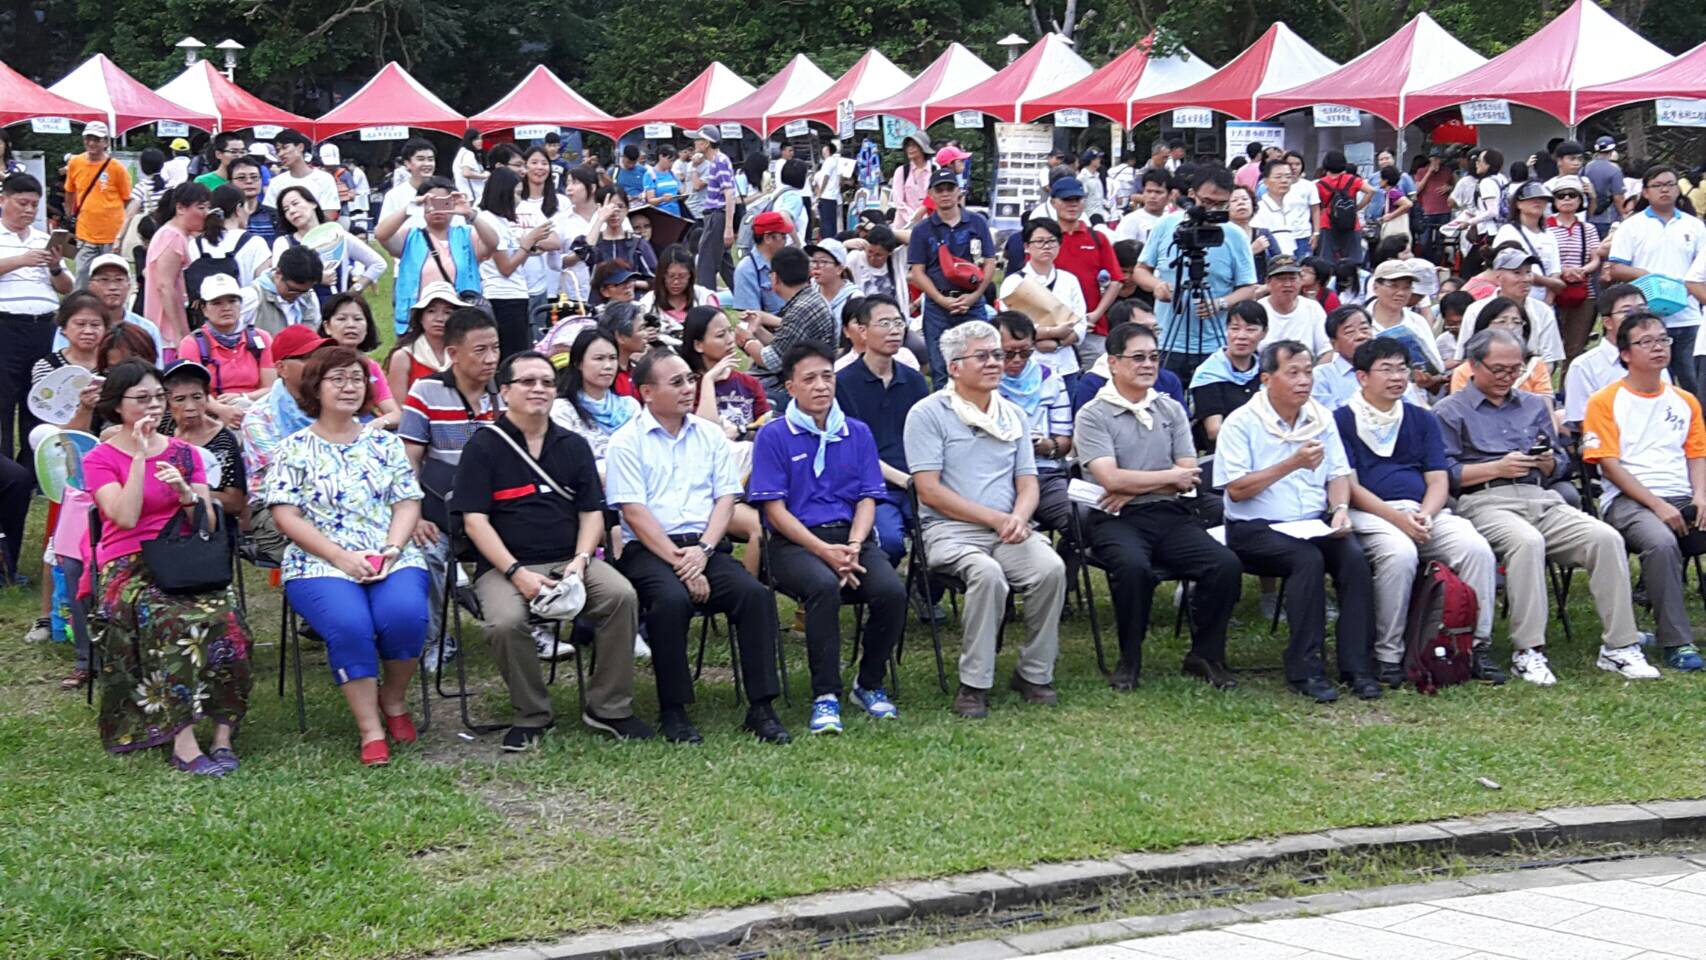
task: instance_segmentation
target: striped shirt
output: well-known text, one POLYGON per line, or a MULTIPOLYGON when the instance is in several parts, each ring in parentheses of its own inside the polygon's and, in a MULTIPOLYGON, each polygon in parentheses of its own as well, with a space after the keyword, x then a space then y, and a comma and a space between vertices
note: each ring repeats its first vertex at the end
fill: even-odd
POLYGON ((453 370, 418 380, 414 383, 403 406, 398 435, 404 440, 428 446, 427 457, 453 467, 459 463, 462 450, 475 432, 494 420, 503 409, 502 399, 491 384, 483 390, 475 407, 470 407, 455 384, 453 370))
MULTIPOLYGON (((47 267, 20 267, 0 275, 0 314, 35 316, 53 313, 59 306, 59 296, 53 287, 51 275, 47 267)), ((49 235, 32 226, 26 226, 22 233, 16 233, 0 225, 0 261, 47 248, 49 235)))
POLYGON ((1594 224, 1578 218, 1572 227, 1561 226, 1555 217, 1547 217, 1547 226, 1558 247, 1562 269, 1580 268, 1590 256, 1587 252, 1596 249, 1601 239, 1599 231, 1594 224))
POLYGON ((710 161, 703 177, 708 187, 702 205, 705 212, 721 211, 725 209, 726 191, 734 188, 735 182, 734 173, 731 161, 725 156, 719 154, 714 160, 710 161))

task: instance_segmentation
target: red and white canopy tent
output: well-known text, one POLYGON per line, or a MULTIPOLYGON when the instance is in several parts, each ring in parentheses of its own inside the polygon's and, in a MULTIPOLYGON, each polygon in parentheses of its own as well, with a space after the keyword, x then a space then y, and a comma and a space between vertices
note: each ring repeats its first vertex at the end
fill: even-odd
POLYGON ((647 110, 615 119, 611 129, 613 137, 647 124, 664 123, 679 127, 693 129, 704 125, 706 115, 725 108, 752 94, 756 88, 720 62, 713 62, 678 92, 647 110))
POLYGON ((1576 105, 1580 115, 1585 116, 1631 103, 1670 97, 1685 98, 1706 98, 1706 44, 1702 44, 1678 56, 1670 62, 1649 71, 1624 79, 1584 88, 1578 91, 1576 105))
POLYGON ((483 133, 504 129, 534 125, 543 125, 587 130, 609 136, 616 119, 582 97, 546 66, 538 65, 512 90, 486 110, 469 118, 469 125, 483 133))
POLYGON ((1024 104, 1053 93, 1091 74, 1094 69, 1072 49, 1070 41, 1056 33, 1047 34, 1022 55, 989 78, 956 94, 925 103, 923 114, 925 127, 959 111, 975 111, 993 116, 1004 122, 1017 122, 1024 104))
POLYGON ((1528 38, 1478 68, 1409 95, 1408 108, 1412 117, 1473 100, 1504 100, 1537 109, 1573 128, 1587 112, 1578 107, 1578 92, 1584 88, 1622 80, 1663 66, 1673 58, 1590 1, 1580 0, 1528 38))
POLYGON ((876 49, 871 48, 845 73, 817 97, 794 109, 781 111, 771 116, 772 123, 784 124, 792 120, 804 119, 835 129, 838 107, 842 101, 852 100, 856 117, 862 105, 878 101, 899 93, 912 82, 912 78, 876 49))
POLYGON ((1255 113, 1259 118, 1330 103, 1351 107, 1374 115, 1400 131, 1416 116, 1407 99, 1410 94, 1475 69, 1488 61, 1457 40, 1426 13, 1420 13, 1388 39, 1366 51, 1342 67, 1306 83, 1257 97, 1255 113))
POLYGON ((313 139, 322 140, 347 132, 368 127, 401 126, 433 130, 459 137, 468 127, 468 120, 429 91, 393 60, 352 95, 313 122, 313 139))
POLYGON ((275 126, 293 128, 304 132, 312 128, 312 120, 274 106, 237 86, 207 60, 198 60, 175 78, 156 90, 160 96, 187 109, 211 115, 216 119, 216 130, 234 130, 257 126, 275 126))
POLYGON ((1126 129, 1132 126, 1130 105, 1135 100, 1160 95, 1195 83, 1211 75, 1215 69, 1205 61, 1183 48, 1168 57, 1153 57, 1149 54, 1156 39, 1153 32, 1090 75, 1064 88, 1026 103, 1021 110, 1022 119, 1030 121, 1062 109, 1081 108, 1119 123, 1126 129))
POLYGON ((50 92, 100 112, 115 137, 152 122, 162 120, 179 122, 211 131, 218 122, 211 114, 182 106, 157 94, 126 73, 103 54, 97 54, 50 87, 50 92))
POLYGON ((997 72, 959 42, 954 42, 907 86, 890 97, 872 103, 856 105, 855 115, 860 118, 887 114, 901 118, 920 126, 925 126, 925 111, 928 104, 954 95, 983 83, 997 72))
POLYGON ((1131 122, 1136 123, 1172 109, 1190 107, 1207 108, 1245 121, 1258 119, 1256 104, 1260 97, 1295 85, 1300 81, 1314 80, 1337 69, 1339 65, 1316 50, 1282 22, 1276 22, 1252 45, 1205 80, 1165 93, 1134 100, 1130 105, 1131 122))
POLYGON ((803 54, 796 54, 783 69, 750 94, 736 102, 706 115, 705 122, 738 123, 764 137, 782 125, 781 114, 809 103, 833 85, 834 81, 803 54))
POLYGON ((51 92, 5 64, 0 62, 0 128, 38 118, 59 117, 85 122, 107 119, 105 112, 83 105, 51 92))

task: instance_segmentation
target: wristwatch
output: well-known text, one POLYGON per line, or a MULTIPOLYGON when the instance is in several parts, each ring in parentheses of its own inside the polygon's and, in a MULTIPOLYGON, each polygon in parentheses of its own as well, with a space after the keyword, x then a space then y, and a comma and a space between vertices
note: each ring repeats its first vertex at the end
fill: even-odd
POLYGON ((523 566, 522 562, 518 560, 513 562, 505 570, 504 575, 506 579, 512 579, 514 574, 523 566))
POLYGON ((716 550, 716 544, 708 544, 701 541, 695 545, 704 553, 707 558, 716 550))
POLYGON ((572 558, 571 562, 581 560, 585 560, 589 565, 592 558, 590 553, 579 553, 572 558))

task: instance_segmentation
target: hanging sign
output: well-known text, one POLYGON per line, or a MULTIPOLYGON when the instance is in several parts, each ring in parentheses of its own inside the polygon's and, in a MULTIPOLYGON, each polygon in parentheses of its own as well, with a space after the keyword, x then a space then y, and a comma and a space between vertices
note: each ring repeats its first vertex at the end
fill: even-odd
MULTIPOLYGON (((673 126, 668 123, 646 123, 643 132, 645 139, 652 140, 662 140, 671 139, 673 135, 673 126)), ((725 130, 723 135, 727 135, 725 130)))
POLYGON ((513 134, 517 141, 526 140, 542 139, 551 133, 560 132, 555 125, 538 124, 534 125, 525 125, 514 127, 513 134))
POLYGON ((270 141, 277 137, 284 129, 281 125, 257 125, 252 128, 253 137, 257 140, 270 141))
POLYGON ((744 135, 744 128, 738 123, 725 123, 719 124, 719 133, 724 138, 741 139, 744 135))
POLYGON ((70 119, 63 117, 41 117, 31 119, 30 124, 33 133, 44 134, 71 134, 71 128, 70 119))
POLYGON ((882 129, 882 118, 879 116, 871 116, 857 119, 854 123, 855 130, 868 131, 876 131, 882 129))
POLYGON ((1084 109, 1069 108, 1055 111, 1053 117, 1055 126, 1066 128, 1083 128, 1088 127, 1089 123, 1088 111, 1084 109))
POLYGON ((1206 108, 1179 108, 1172 111, 1172 124, 1173 128, 1190 129, 1211 129, 1213 125, 1213 116, 1212 111, 1206 108))
POLYGON ((982 112, 973 110, 956 111, 953 115, 953 124, 956 129, 980 129, 984 127, 985 121, 982 112))
POLYGON ((885 149, 900 149, 908 136, 919 132, 919 128, 906 119, 885 114, 881 118, 885 149))
POLYGON ((407 125, 380 125, 360 128, 359 136, 362 141, 382 141, 407 140, 409 136, 407 125))
POLYGON ((1474 125, 1511 125, 1509 101, 1500 99, 1468 101, 1460 105, 1460 112, 1464 123, 1474 125))
POLYGON ((854 110, 854 102, 850 99, 843 99, 837 103, 837 119, 836 128, 838 137, 844 139, 852 137, 855 129, 854 110))
POLYGON ((1361 122, 1360 112, 1354 108, 1338 104, 1315 104, 1313 108, 1313 125, 1317 128, 1359 127, 1361 122))
POLYGON ((1225 138, 1225 158, 1228 162, 1234 157, 1245 155, 1247 145, 1253 142, 1264 146, 1286 147, 1286 127, 1282 124, 1267 122, 1245 122, 1234 121, 1226 123, 1225 138))
POLYGON ((156 123, 157 135, 164 137, 178 137, 187 136, 190 130, 186 123, 174 121, 161 120, 156 123))
POLYGON ((791 121, 784 126, 783 131, 784 136, 790 138, 804 137, 810 135, 810 126, 809 121, 801 119, 791 121))
POLYGON ((1706 99, 1680 98, 1658 98, 1655 104, 1657 123, 1662 126, 1706 127, 1706 99))

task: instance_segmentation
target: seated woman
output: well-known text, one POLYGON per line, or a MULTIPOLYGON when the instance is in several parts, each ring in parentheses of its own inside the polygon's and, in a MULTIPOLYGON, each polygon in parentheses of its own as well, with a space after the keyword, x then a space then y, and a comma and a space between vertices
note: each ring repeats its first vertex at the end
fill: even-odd
POLYGON ((554 422, 586 440, 594 452, 601 481, 604 476, 606 450, 611 436, 641 410, 634 397, 617 394, 613 389, 620 366, 620 352, 613 335, 595 328, 583 331, 575 340, 570 350, 568 365, 559 373, 558 397, 553 403, 550 416, 554 422))
POLYGON ((606 303, 598 314, 597 328, 606 333, 618 347, 618 371, 612 388, 620 395, 637 398, 637 391, 632 381, 631 372, 638 357, 651 349, 653 339, 658 332, 657 317, 643 313, 637 304, 626 302, 606 303))
POLYGON ((240 428, 243 417, 253 402, 266 394, 277 376, 270 350, 271 337, 264 332, 243 324, 241 318, 241 292, 234 278, 226 274, 214 274, 203 280, 199 293, 200 314, 206 319, 177 345, 177 357, 198 363, 210 372, 212 379, 212 397, 207 405, 210 413, 228 426, 240 428))
POLYGON ((667 333, 678 334, 690 310, 699 306, 720 307, 720 301, 714 292, 694 283, 694 259, 687 247, 681 244, 671 244, 661 251, 658 258, 658 284, 641 298, 640 305, 645 312, 656 314, 664 318, 667 333))
POLYGON ((85 482, 99 508, 101 523, 95 566, 99 569, 99 594, 93 598, 93 641, 99 654, 99 730, 107 750, 117 753, 171 744, 167 760, 175 769, 197 775, 222 776, 239 766, 231 739, 246 710, 252 680, 249 666, 250 636, 231 590, 200 594, 169 594, 160 589, 143 556, 143 545, 184 516, 184 508, 210 500, 201 459, 184 441, 159 434, 156 429, 167 408, 160 372, 149 363, 131 359, 108 370, 96 416, 120 426, 83 459, 85 482), (196 738, 195 725, 206 717, 215 722, 211 748, 205 754, 196 738))
MULTIPOLYGON (((61 302, 55 317, 56 325, 67 341, 66 346, 35 362, 31 369, 30 381, 32 388, 55 370, 67 366, 77 366, 92 372, 98 370, 100 357, 99 347, 107 331, 107 318, 102 301, 89 291, 77 291, 70 294, 61 302)), ((92 384, 83 391, 78 408, 67 422, 55 425, 65 429, 90 431, 93 412, 99 398, 99 385, 92 384)))
MULTIPOLYGON (((348 292, 338 295, 323 304, 319 333, 336 344, 353 348, 365 355, 379 346, 379 333, 369 305, 362 296, 348 292)), ((378 429, 395 430, 401 418, 401 407, 393 395, 385 372, 378 362, 369 357, 365 360, 373 393, 373 406, 361 414, 365 424, 378 429)))
POLYGON ((449 363, 444 344, 444 330, 447 319, 454 310, 466 304, 449 283, 436 282, 425 285, 409 311, 406 329, 396 341, 385 361, 386 380, 391 397, 406 397, 414 382, 449 369, 449 363))
POLYGON ((425 643, 428 626, 428 575, 422 554, 409 542, 420 515, 422 492, 401 441, 393 432, 364 429, 356 416, 371 405, 372 388, 364 356, 351 348, 331 345, 312 354, 303 372, 300 392, 303 409, 315 422, 280 443, 264 482, 264 497, 279 531, 291 541, 282 565, 287 600, 325 640, 330 668, 358 724, 361 763, 371 766, 389 763, 388 736, 399 743, 413 743, 418 735, 407 710, 406 695, 425 643))
POLYGON ((598 307, 614 303, 631 303, 635 301, 637 274, 627 261, 622 259, 610 259, 600 262, 592 271, 589 284, 593 291, 592 305, 598 307))
POLYGON ((682 342, 678 351, 699 378, 697 403, 694 410, 697 415, 719 425, 731 442, 746 445, 745 457, 736 455, 743 477, 750 469, 750 447, 753 436, 770 410, 765 392, 756 379, 739 369, 740 356, 734 349, 733 328, 723 311, 713 306, 690 309, 682 330, 682 342))
POLYGON ((244 522, 247 505, 247 481, 240 440, 234 432, 211 415, 209 409, 212 378, 207 368, 191 360, 179 359, 168 366, 163 377, 171 428, 162 432, 209 451, 219 463, 218 483, 208 483, 213 498, 234 522, 244 522))
MULTIPOLYGON (((1521 304, 1504 297, 1495 297, 1487 302, 1477 315, 1472 329, 1462 332, 1461 341, 1465 342, 1480 330, 1497 327, 1519 335, 1525 344, 1529 343, 1531 332, 1526 314, 1521 304)), ((1526 367, 1514 388, 1546 397, 1550 401, 1554 395, 1549 364, 1530 349, 1526 367)), ((1471 364, 1465 363, 1457 366, 1452 375, 1449 391, 1455 393, 1470 381, 1471 364)))

